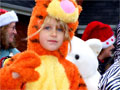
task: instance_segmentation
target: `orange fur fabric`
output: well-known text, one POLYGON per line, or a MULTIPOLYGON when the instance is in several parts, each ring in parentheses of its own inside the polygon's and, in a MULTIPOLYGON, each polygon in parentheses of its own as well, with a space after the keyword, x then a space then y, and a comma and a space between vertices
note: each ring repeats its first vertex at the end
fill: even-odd
MULTIPOLYGON (((53 88, 55 88, 54 90, 87 90, 86 84, 85 84, 83 79, 78 71, 77 67, 73 64, 65 59, 66 56, 68 51, 68 45, 69 41, 65 40, 58 50, 54 51, 49 51, 45 49, 40 45, 39 38, 39 34, 36 34, 36 35, 30 38, 28 38, 27 51, 23 52, 12 57, 11 61, 5 64, 7 65, 1 69, 0 70, 0 78, 2 83, 0 85, 0 90, 5 90, 16 89, 21 90, 19 89, 24 89, 35 90, 36 88, 40 88, 36 90, 53 90, 53 88), (19 75, 19 77, 14 77, 14 72, 18 73, 19 75), (51 61, 49 63, 49 61, 51 57, 51 61), (66 88, 68 89, 64 89, 64 87, 66 88), (46 64, 47 62, 48 64, 48 65, 46 64), (64 81, 63 82, 63 83, 60 82, 64 81), (47 70, 45 69, 48 68, 47 70), (52 87, 50 86, 53 85, 52 87), (51 79, 52 77, 52 81, 51 79)), ((56 18, 66 22, 69 28, 69 34, 72 40, 72 38, 76 29, 78 25, 78 18, 79 14, 82 10, 81 6, 77 5, 78 4, 74 1, 76 0, 36 0, 36 4, 33 10, 32 14, 28 28, 28 36, 30 36, 34 33, 40 28, 43 23, 46 16, 49 15, 56 18), (68 13, 64 9, 65 7, 63 6, 63 10, 60 5, 62 3, 67 4, 64 2, 69 2, 74 8, 74 10, 72 12, 68 13), (64 13, 64 16, 62 16, 61 11, 62 13, 64 13), (60 9, 61 13, 59 12, 60 9), (52 6, 54 5, 55 7, 52 6)), ((67 7, 70 8, 72 7, 67 7)))
POLYGON ((34 81, 38 79, 39 78, 39 74, 35 71, 34 70, 36 67, 40 65, 40 61, 38 57, 38 55, 31 51, 26 51, 20 54, 18 54, 11 58, 12 63, 10 64, 6 64, 3 69, 2 67, 0 70, 0 90, 7 90, 14 89, 12 90, 17 89, 19 89, 17 90, 21 89, 21 87, 25 82, 34 81), (20 77, 18 78, 13 78, 12 73, 15 72, 16 72, 20 74, 20 77))

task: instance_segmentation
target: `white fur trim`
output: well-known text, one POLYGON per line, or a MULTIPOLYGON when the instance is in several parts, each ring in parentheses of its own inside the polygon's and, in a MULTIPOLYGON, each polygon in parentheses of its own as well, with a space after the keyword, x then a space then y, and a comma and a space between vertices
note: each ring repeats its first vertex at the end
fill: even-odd
POLYGON ((0 15, 0 27, 3 26, 10 24, 12 22, 18 22, 18 18, 15 12, 13 11, 9 11, 11 12, 7 12, 4 14, 0 15))
POLYGON ((103 42, 102 43, 102 47, 105 48, 106 48, 112 45, 113 43, 114 45, 115 39, 114 35, 113 37, 112 35, 109 39, 103 42))

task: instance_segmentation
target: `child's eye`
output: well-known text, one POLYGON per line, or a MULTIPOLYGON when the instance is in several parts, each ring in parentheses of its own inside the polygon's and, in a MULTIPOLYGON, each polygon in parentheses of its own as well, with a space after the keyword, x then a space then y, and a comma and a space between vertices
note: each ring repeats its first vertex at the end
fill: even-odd
POLYGON ((49 30, 50 28, 50 26, 45 26, 44 29, 49 30))
POLYGON ((63 32, 63 29, 62 28, 58 28, 57 31, 63 32))

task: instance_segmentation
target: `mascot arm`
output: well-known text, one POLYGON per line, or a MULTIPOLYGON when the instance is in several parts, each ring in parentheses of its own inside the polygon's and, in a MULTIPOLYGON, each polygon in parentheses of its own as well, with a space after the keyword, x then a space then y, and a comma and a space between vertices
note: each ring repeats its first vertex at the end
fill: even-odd
POLYGON ((22 86, 25 82, 34 81, 38 79, 39 78, 39 74, 34 70, 36 67, 40 65, 40 59, 38 55, 31 51, 25 51, 25 52, 18 54, 12 57, 10 61, 12 61, 12 63, 10 62, 11 63, 6 63, 6 65, 2 68, 0 70, 0 77, 1 81, 0 86, 0 90, 7 90, 14 89, 18 89, 18 90, 22 88, 22 86))

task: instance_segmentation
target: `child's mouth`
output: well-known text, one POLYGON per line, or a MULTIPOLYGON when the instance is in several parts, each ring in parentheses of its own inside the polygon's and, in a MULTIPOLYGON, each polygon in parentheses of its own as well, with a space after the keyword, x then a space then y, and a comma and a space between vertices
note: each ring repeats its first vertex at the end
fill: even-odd
POLYGON ((48 42, 54 43, 58 43, 57 42, 56 40, 48 40, 48 42))

